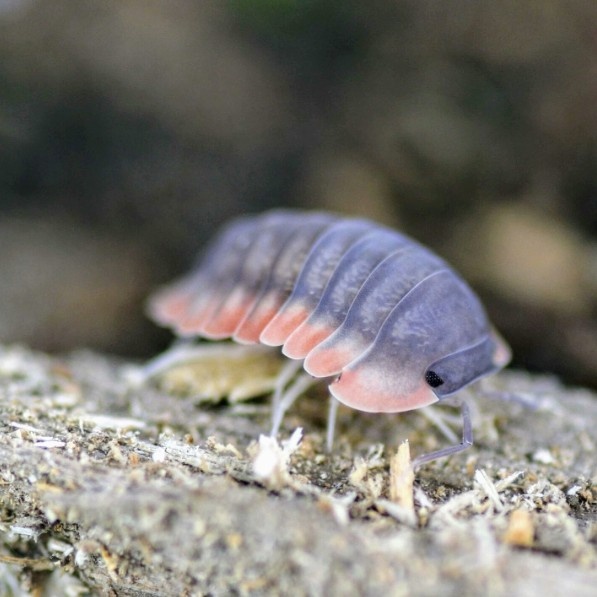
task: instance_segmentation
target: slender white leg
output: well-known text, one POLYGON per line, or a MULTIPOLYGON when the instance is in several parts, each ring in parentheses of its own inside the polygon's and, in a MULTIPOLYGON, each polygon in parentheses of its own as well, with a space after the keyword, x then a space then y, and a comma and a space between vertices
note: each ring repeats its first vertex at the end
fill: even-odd
POLYGON ((330 395, 329 400, 330 400, 329 407, 327 426, 326 441, 326 448, 328 452, 332 451, 333 444, 335 431, 335 427, 339 402, 335 397, 330 395))
POLYGON ((164 352, 147 362, 141 369, 141 381, 145 381, 169 369, 174 366, 193 360, 199 359, 205 355, 205 346, 195 344, 191 341, 177 341, 169 348, 164 352))
POLYGON ((284 391, 288 384, 301 368, 302 366, 302 361, 298 360, 289 360, 281 370, 276 380, 272 401, 272 425, 273 423, 273 417, 283 396, 284 391))
POLYGON ((437 409, 431 408, 424 408, 419 411, 421 415, 425 416, 425 418, 438 428, 438 429, 444 436, 448 441, 453 442, 458 442, 458 437, 451 428, 447 426, 442 416, 437 409))
POLYGON ((303 373, 296 378, 294 382, 290 385, 273 406, 272 411, 272 426, 270 435, 275 437, 278 432, 285 413, 299 396, 305 392, 309 387, 315 384, 318 380, 305 373, 303 373))

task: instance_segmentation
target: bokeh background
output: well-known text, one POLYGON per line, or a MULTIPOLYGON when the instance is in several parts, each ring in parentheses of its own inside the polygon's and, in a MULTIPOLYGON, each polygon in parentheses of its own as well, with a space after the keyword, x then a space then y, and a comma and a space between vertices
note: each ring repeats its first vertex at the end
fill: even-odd
POLYGON ((0 0, 0 341, 22 341, 43 350, 64 351, 83 346, 141 358, 164 348, 170 337, 143 317, 143 300, 153 287, 183 272, 218 225, 236 214, 279 206, 322 208, 364 215, 405 230, 449 259, 481 293, 494 321, 514 347, 516 366, 557 373, 571 383, 597 384, 597 3, 584 0, 372 0, 367 3, 349 0, 103 0, 0 0))

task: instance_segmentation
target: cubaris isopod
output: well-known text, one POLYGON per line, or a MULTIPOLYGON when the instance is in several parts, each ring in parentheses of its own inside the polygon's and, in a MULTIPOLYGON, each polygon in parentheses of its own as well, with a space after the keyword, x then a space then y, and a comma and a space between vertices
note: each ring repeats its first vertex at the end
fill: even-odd
MULTIPOLYGON (((232 339, 237 342, 282 346, 283 354, 301 363, 308 375, 317 378, 330 378, 329 392, 336 400, 360 411, 394 413, 424 407, 455 393, 472 382, 504 367, 510 360, 510 350, 490 324, 479 299, 462 278, 441 258, 409 237, 365 219, 348 218, 328 213, 291 210, 277 210, 258 215, 241 217, 228 224, 213 241, 188 276, 158 291, 149 301, 149 314, 158 324, 171 327, 182 338, 232 339)), ((463 448, 457 445, 436 453, 435 458, 463 448)))

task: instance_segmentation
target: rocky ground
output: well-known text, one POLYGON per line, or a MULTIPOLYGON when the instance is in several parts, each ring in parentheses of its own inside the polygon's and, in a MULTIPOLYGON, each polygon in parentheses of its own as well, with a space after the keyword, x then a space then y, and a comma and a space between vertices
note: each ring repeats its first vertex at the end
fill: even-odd
MULTIPOLYGON (((565 388, 555 379, 507 371, 469 393, 476 441, 465 453, 424 465, 416 471, 413 485, 403 453, 396 458, 396 445, 408 438, 413 454, 429 452, 450 442, 421 412, 402 415, 368 415, 340 409, 334 452, 325 452, 325 392, 316 388, 286 415, 279 443, 259 435, 269 428, 269 403, 265 400, 199 405, 198 391, 182 391, 180 381, 154 380, 139 384, 137 365, 83 351, 58 358, 15 346, 0 347, 0 593, 10 595, 380 595, 593 595, 597 581, 597 496, 595 460, 597 397, 587 390, 565 388)), ((272 373, 252 363, 246 373, 267 379, 272 373)), ((453 411, 441 419, 459 433, 459 419, 453 411)), ((243 386, 241 370, 234 364, 234 387, 243 386)), ((451 408, 431 407, 434 413, 447 413, 451 408)), ((226 360, 217 375, 226 377, 226 360)))

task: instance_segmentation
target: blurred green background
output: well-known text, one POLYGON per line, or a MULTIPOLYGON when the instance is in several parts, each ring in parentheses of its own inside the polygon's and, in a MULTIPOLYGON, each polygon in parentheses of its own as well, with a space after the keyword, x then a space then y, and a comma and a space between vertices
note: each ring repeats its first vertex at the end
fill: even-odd
POLYGON ((584 0, 443 0, 319 0, 152 1, 0 0, 0 341, 23 341, 42 349, 60 351, 85 346, 121 354, 147 356, 164 347, 170 336, 143 318, 143 300, 153 287, 183 272, 218 225, 235 214, 286 205, 363 214, 411 233, 450 260, 482 295, 494 321, 514 348, 516 365, 560 374, 573 383, 597 384, 597 3, 584 0))

